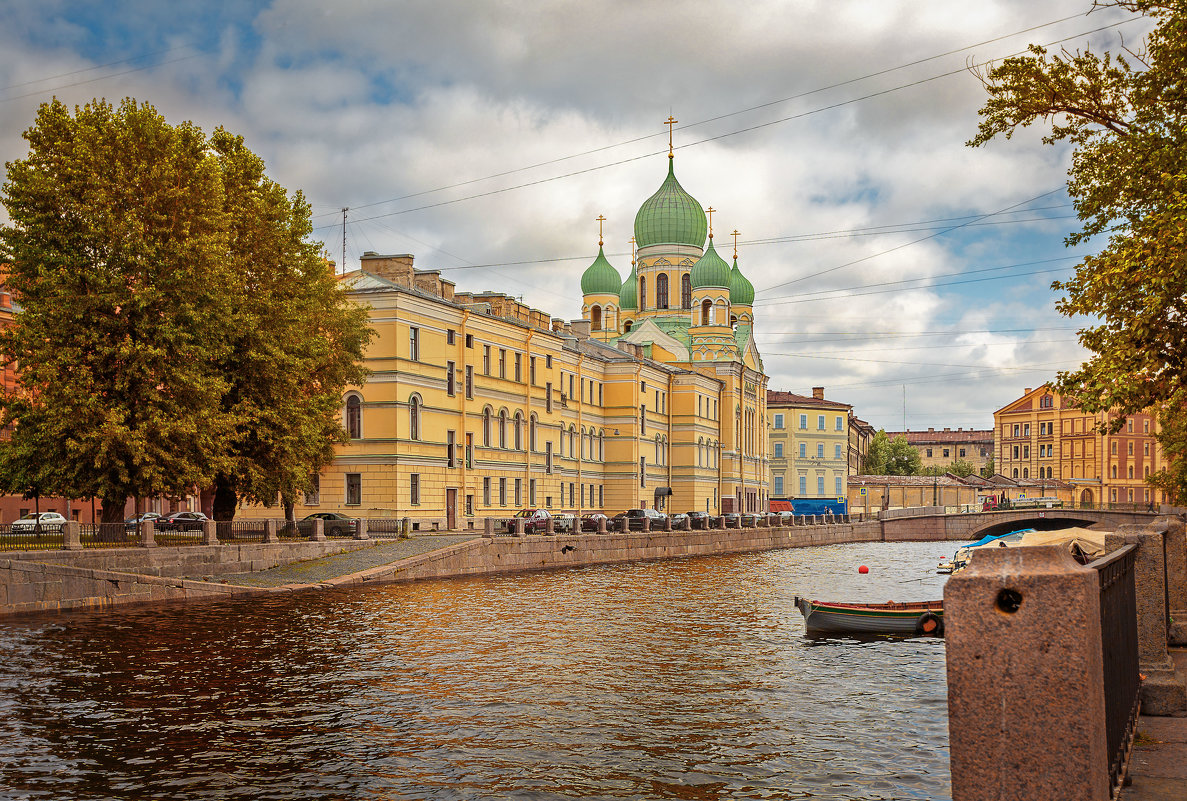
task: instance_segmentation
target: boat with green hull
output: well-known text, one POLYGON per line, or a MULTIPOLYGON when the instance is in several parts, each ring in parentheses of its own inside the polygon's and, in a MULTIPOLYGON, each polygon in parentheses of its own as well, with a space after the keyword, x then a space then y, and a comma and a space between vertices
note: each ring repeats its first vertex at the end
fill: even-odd
POLYGON ((823 602, 796 596, 795 602, 804 617, 807 632, 811 634, 822 633, 923 635, 943 635, 943 601, 903 602, 893 602, 874 604, 823 602))

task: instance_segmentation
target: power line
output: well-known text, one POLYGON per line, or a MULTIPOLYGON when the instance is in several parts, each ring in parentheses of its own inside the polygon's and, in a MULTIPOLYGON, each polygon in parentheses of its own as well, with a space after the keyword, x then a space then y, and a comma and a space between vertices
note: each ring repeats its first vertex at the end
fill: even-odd
POLYGON ((0 87, 0 92, 57 79, 114 66, 125 63, 168 53, 193 46, 189 43, 184 43, 163 50, 147 53, 94 66, 33 80, 0 87))
POLYGON ((6 98, 0 98, 0 103, 5 103, 20 99, 41 95, 52 92, 56 93, 61 90, 92 83, 156 67, 164 66, 196 58, 202 54, 200 52, 156 64, 151 64, 91 79, 80 81, 6 98))

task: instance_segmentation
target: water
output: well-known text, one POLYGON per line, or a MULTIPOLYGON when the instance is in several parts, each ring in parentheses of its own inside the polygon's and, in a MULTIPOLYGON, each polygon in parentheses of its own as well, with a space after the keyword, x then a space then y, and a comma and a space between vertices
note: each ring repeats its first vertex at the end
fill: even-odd
POLYGON ((940 799, 950 797, 943 642, 937 639, 880 640, 806 639, 794 594, 837 600, 918 600, 941 597, 943 579, 932 572, 947 544, 901 543, 839 546, 303 594, 281 598, 148 610, 127 610, 0 623, 0 797, 16 799, 651 799, 940 799))

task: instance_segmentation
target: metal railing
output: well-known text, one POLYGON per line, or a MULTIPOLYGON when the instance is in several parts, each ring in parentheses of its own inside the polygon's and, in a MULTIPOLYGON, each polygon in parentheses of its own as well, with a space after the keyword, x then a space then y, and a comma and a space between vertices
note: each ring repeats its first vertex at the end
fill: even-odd
POLYGON ((0 550, 60 550, 63 546, 63 537, 59 526, 51 525, 40 525, 33 527, 21 523, 15 527, 11 524, 0 525, 0 550))
POLYGON ((219 542, 250 543, 261 543, 266 541, 266 520, 246 520, 216 521, 216 534, 219 542))
POLYGON ((134 547, 140 544, 140 535, 135 524, 116 523, 93 523, 80 525, 80 541, 83 548, 101 548, 134 547))
POLYGON ((1096 570, 1099 578, 1106 735, 1109 778, 1114 798, 1119 790, 1127 757, 1132 743, 1140 708, 1139 694, 1140 684, 1134 563, 1138 546, 1132 543, 1087 565, 1096 570))

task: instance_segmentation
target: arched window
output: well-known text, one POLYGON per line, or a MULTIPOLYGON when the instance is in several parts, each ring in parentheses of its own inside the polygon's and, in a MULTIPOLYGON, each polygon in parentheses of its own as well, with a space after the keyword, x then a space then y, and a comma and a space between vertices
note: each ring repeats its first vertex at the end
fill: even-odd
POLYGON ((1114 464, 1111 468, 1111 478, 1116 479, 1118 476, 1117 466, 1115 465, 1114 464))
POLYGON ((730 318, 730 323, 731 327, 733 327, 737 325, 738 321, 738 319, 736 315, 731 315, 730 318))
POLYGON ((506 410, 500 410, 499 416, 498 440, 500 448, 506 448, 507 418, 507 414, 506 410))
POLYGON ((599 434, 598 439, 598 461, 604 461, 604 447, 605 433, 603 429, 599 434))
POLYGON ((661 437, 657 434, 655 438, 655 465, 663 465, 662 454, 662 446, 661 437))
POLYGON ((361 408, 362 402, 360 396, 356 394, 350 394, 346 400, 346 427, 349 439, 360 439, 362 436, 362 429, 361 408))
POLYGON ((623 325, 624 333, 630 333, 632 326, 632 321, 627 320, 623 325))
POLYGON ((592 330, 601 330, 602 326, 602 310, 600 306, 594 305, 591 309, 591 326, 592 330))
POLYGON ((529 419, 529 449, 533 452, 537 451, 537 418, 534 412, 529 419))
POLYGON ((638 303, 638 307, 641 311, 647 308, 646 276, 640 276, 639 280, 638 303))
POLYGON ((1134 476, 1134 470, 1133 466, 1129 466, 1128 469, 1128 478, 1133 480, 1134 476))
POLYGON ((706 326, 711 325, 711 319, 712 301, 706 298, 701 305, 701 325, 706 326))
POLYGON ((517 411, 514 416, 513 431, 513 435, 514 449, 518 451, 523 450, 522 432, 523 418, 521 412, 517 411))
POLYGON ((483 410, 482 432, 483 444, 486 447, 490 447, 491 443, 492 423, 492 418, 491 409, 488 407, 483 410))
POLYGON ((1017 468, 1014 468, 1012 472, 1012 477, 1014 478, 1018 478, 1019 476, 1019 472, 1017 468))
POLYGON ((576 430, 574 426, 571 423, 568 431, 569 447, 569 458, 576 458, 577 439, 576 430))
POLYGON ((681 277, 681 309, 691 309, 692 295, 691 288, 690 273, 684 273, 681 277))
POLYGON ((1022 472, 1022 476, 1024 479, 1029 478, 1029 469, 1027 468, 1023 468, 1022 472))
POLYGON ((412 395, 409 401, 409 438, 415 440, 420 440, 421 422, 421 399, 416 395, 412 395))
POLYGON ((657 295, 656 307, 659 309, 668 309, 668 277, 666 273, 662 273, 657 276, 656 287, 657 295))
POLYGON ((704 452, 704 442, 703 438, 699 438, 698 441, 696 455, 696 463, 698 467, 703 466, 704 452))

